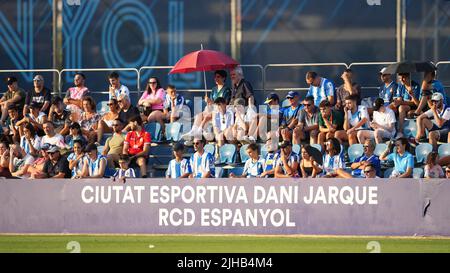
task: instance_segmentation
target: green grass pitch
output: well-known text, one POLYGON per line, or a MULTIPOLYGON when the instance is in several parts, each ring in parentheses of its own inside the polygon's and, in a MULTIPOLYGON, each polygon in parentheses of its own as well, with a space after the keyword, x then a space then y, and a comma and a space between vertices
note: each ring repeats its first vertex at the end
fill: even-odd
POLYGON ((132 253, 232 253, 299 253, 343 253, 354 252, 367 253, 372 251, 368 247, 368 243, 372 241, 378 242, 382 253, 393 252, 401 252, 450 253, 450 238, 374 237, 351 237, 299 236, 206 236, 174 235, 108 235, 104 236, 90 235, 0 235, 0 253, 71 253, 69 242, 74 241, 78 242, 82 253, 104 252, 111 253, 119 252, 132 253))

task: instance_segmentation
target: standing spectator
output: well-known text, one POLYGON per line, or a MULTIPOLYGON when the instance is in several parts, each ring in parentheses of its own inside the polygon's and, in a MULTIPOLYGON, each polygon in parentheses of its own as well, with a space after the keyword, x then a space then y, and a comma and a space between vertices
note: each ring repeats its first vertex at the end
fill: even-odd
POLYGON ((130 159, 128 155, 121 155, 119 159, 119 164, 120 168, 114 173, 113 177, 122 180, 124 184, 125 182, 125 178, 136 178, 136 174, 134 169, 129 167, 130 159))
POLYGON ((128 121, 132 118, 138 117, 139 116, 140 118, 140 113, 138 108, 132 105, 128 96, 122 94, 122 95, 119 96, 118 101, 117 99, 120 108, 119 117, 120 121, 121 120, 122 124, 126 124, 125 128, 122 130, 125 132, 129 131, 128 121))
POLYGON ((24 150, 18 145, 14 144, 10 147, 9 168, 12 177, 21 177, 28 172, 28 168, 32 165, 34 161, 34 157, 29 154, 26 154, 24 150))
POLYGON ((217 107, 217 112, 214 112, 213 117, 214 115, 213 122, 213 129, 218 148, 224 145, 226 140, 233 140, 233 135, 234 113, 229 109, 227 107, 225 99, 221 97, 216 99, 215 103, 217 107))
POLYGON ((43 125, 47 120, 47 116, 44 112, 40 112, 40 107, 38 103, 34 102, 32 102, 30 106, 30 113, 26 114, 23 119, 17 122, 16 125, 20 128, 21 128, 23 124, 30 123, 34 126, 36 131, 39 135, 43 135, 43 125))
POLYGON ((281 150, 279 155, 276 160, 275 165, 275 178, 289 178, 298 176, 299 156, 292 151, 292 145, 290 141, 283 141, 280 146, 281 150))
POLYGON ((83 104, 83 111, 80 118, 80 124, 83 135, 88 139, 89 143, 95 142, 97 135, 98 123, 101 117, 97 112, 95 102, 93 98, 89 96, 83 98, 82 102, 83 104))
POLYGON ((147 119, 153 111, 158 112, 155 114, 153 114, 152 119, 156 119, 159 112, 163 111, 166 94, 165 90, 162 87, 158 78, 156 77, 150 77, 146 89, 142 95, 138 102, 138 106, 142 108, 142 112, 147 119))
POLYGON ((83 167, 87 159, 83 151, 84 146, 81 140, 74 140, 73 143, 73 151, 67 158, 67 159, 69 163, 69 168, 71 171, 71 177, 74 178, 78 177, 82 175, 83 167))
POLYGON ((165 176, 167 178, 177 179, 178 178, 187 178, 192 174, 192 170, 190 165, 190 161, 187 159, 183 158, 184 148, 185 148, 183 144, 181 143, 176 143, 173 147, 173 153, 174 159, 173 159, 169 162, 167 170, 165 176))
POLYGON ((387 106, 382 98, 377 98, 374 103, 373 110, 373 120, 370 124, 370 126, 374 131, 363 130, 358 133, 358 138, 360 143, 364 143, 368 139, 375 139, 376 143, 382 143, 384 138, 393 139, 396 133, 395 125, 396 123, 395 113, 387 106))
POLYGON ((442 168, 437 162, 438 157, 438 153, 436 152, 432 152, 427 156, 426 163, 424 170, 424 177, 427 178, 444 178, 445 176, 442 168))
POLYGON ((315 178, 323 171, 321 166, 314 158, 309 152, 313 147, 307 144, 307 145, 301 147, 301 158, 300 165, 301 177, 304 178, 309 178, 307 177, 315 178))
POLYGON ((52 91, 46 87, 44 85, 44 79, 42 75, 36 75, 33 80, 34 85, 34 89, 29 92, 26 97, 25 104, 23 110, 23 115, 24 115, 29 112, 29 106, 30 106, 32 102, 36 102, 39 106, 40 108, 40 112, 44 112, 48 115, 52 97, 51 93, 52 91))
POLYGON ((345 99, 344 114, 344 131, 339 131, 334 135, 342 143, 348 140, 350 145, 358 143, 358 136, 361 135, 364 130, 369 130, 369 125, 370 119, 369 114, 366 107, 362 105, 357 105, 358 95, 350 95, 345 99))
POLYGON ((54 129, 53 123, 49 121, 46 121, 43 126, 43 131, 44 129, 45 134, 41 139, 41 147, 45 144, 56 146, 57 146, 61 149, 65 148, 66 147, 64 139, 61 135, 56 133, 54 129))
POLYGON ((230 74, 232 83, 232 88, 230 104, 234 105, 234 101, 238 99, 240 99, 244 100, 245 106, 252 105, 254 105, 254 95, 253 88, 250 82, 245 79, 244 76, 243 72, 242 67, 238 66, 232 70, 230 74))
POLYGON ((49 160, 47 160, 44 166, 44 173, 47 179, 48 178, 70 178, 71 176, 71 172, 69 168, 69 163, 66 157, 62 156, 61 157, 60 151, 58 146, 53 146, 47 150, 47 154, 49 155, 49 160))
POLYGON ((21 137, 20 143, 20 147, 23 149, 26 154, 29 154, 33 156, 33 157, 37 157, 41 148, 41 138, 37 135, 34 127, 31 123, 27 123, 26 125, 25 123, 23 130, 23 134, 21 137))
POLYGON ((66 109, 70 112, 75 114, 76 116, 75 120, 78 120, 81 114, 82 110, 82 100, 84 97, 89 95, 89 89, 85 85, 86 76, 82 73, 76 73, 74 76, 74 87, 70 87, 67 91, 63 101, 66 106, 66 109))
POLYGON ((118 164, 119 157, 122 153, 125 139, 125 135, 122 132, 123 125, 120 119, 116 119, 112 124, 113 130, 113 134, 106 140, 102 155, 107 157, 108 167, 112 169, 116 167, 118 164))
POLYGON ((335 95, 334 86, 332 82, 326 78, 320 77, 317 73, 313 71, 306 72, 306 83, 310 85, 309 89, 306 96, 314 96, 314 102, 315 106, 319 107, 319 105, 322 101, 327 100, 329 101, 330 105, 334 105, 335 99, 335 95))
POLYGON ((191 172, 190 178, 208 178, 215 177, 214 156, 204 150, 204 146, 206 142, 203 138, 194 138, 194 141, 193 141, 195 153, 191 155, 189 163, 192 169, 192 174, 191 172))
POLYGON ((13 105, 10 105, 8 109, 8 117, 6 121, 6 126, 3 130, 4 135, 7 136, 11 143, 12 142, 17 142, 20 140, 20 136, 19 127, 17 124, 21 119, 20 115, 19 114, 17 106, 13 105))
POLYGON ((412 177, 413 170, 414 166, 414 160, 413 155, 406 151, 406 147, 408 143, 407 138, 400 138, 395 141, 395 152, 388 154, 391 150, 393 141, 390 142, 386 150, 380 155, 380 160, 388 160, 394 162, 394 169, 390 177, 391 179, 396 177, 401 178, 408 178, 412 177))
POLYGON ((298 124, 293 131, 293 144, 300 144, 302 140, 307 140, 308 143, 312 144, 316 144, 318 140, 317 139, 319 131, 318 119, 319 117, 319 112, 318 108, 314 104, 314 98, 311 96, 304 98, 303 104, 304 108, 299 111, 298 118, 298 124))
POLYGON ((399 113, 398 122, 398 126, 397 137, 403 137, 403 127, 404 121, 406 117, 414 112, 410 110, 415 110, 419 104, 420 94, 420 88, 418 84, 410 79, 410 73, 399 73, 400 82, 401 82, 398 86, 395 94, 393 103, 391 105, 391 109, 399 113))
POLYGON ((430 109, 432 105, 430 99, 433 93, 440 93, 443 97, 444 104, 448 105, 450 103, 447 96, 443 86, 441 82, 435 79, 436 75, 436 71, 431 71, 429 72, 424 72, 424 76, 421 87, 422 92, 420 98, 420 102, 416 110, 415 109, 414 115, 418 116, 424 112, 428 109, 430 109))
MULTIPOLYGON (((167 88, 167 93, 166 98, 164 103, 163 120, 164 121, 172 123, 176 121, 180 118, 181 118, 182 113, 182 109, 185 103, 184 97, 181 94, 177 93, 176 88, 174 85, 168 85, 167 88)), ((165 129, 165 124, 164 127, 165 129)))
POLYGON ((93 143, 91 143, 86 146, 85 151, 87 155, 86 159, 83 166, 82 175, 75 178, 101 178, 106 177, 108 172, 107 167, 107 162, 106 157, 98 154, 97 145, 93 143))
POLYGON ((53 123, 55 127, 55 131, 60 134, 65 135, 68 133, 68 127, 70 123, 70 117, 71 113, 70 110, 68 110, 64 109, 63 99, 62 99, 58 96, 54 97, 53 96, 52 104, 50 108, 48 119, 53 123))
POLYGON ((437 142, 441 141, 445 142, 448 138, 448 134, 450 131, 450 107, 447 107, 443 102, 443 97, 441 93, 437 92, 432 95, 431 100, 431 109, 424 113, 419 116, 417 120, 417 134, 415 139, 416 145, 425 134, 425 128, 429 131, 428 139, 430 144, 432 144, 434 149, 437 150, 437 142))
POLYGON ((244 167, 242 174, 243 175, 237 176, 232 173, 231 172, 230 177, 251 178, 257 177, 261 177, 261 175, 264 171, 263 170, 264 161, 259 157, 258 147, 257 144, 253 143, 248 145, 246 151, 249 157, 246 161, 244 167))
POLYGON ((98 123, 97 135, 97 139, 99 143, 102 141, 103 135, 105 133, 111 133, 115 130, 114 129, 112 125, 117 118, 118 120, 120 108, 118 102, 114 99, 110 99, 108 103, 109 111, 101 117, 98 123))
POLYGON ((0 125, 3 126, 8 114, 8 107, 11 105, 15 105, 18 109, 22 109, 24 107, 26 96, 26 94, 24 90, 18 86, 18 81, 16 77, 10 77, 6 78, 6 83, 9 89, 5 93, 0 100, 1 116, 0 125))
POLYGON ((123 94, 127 96, 128 97, 130 97, 130 93, 128 87, 124 85, 123 86, 120 82, 119 74, 116 72, 111 72, 108 77, 109 83, 109 100, 114 99, 118 100, 119 96, 123 94))
POLYGON ((340 112, 335 110, 331 110, 331 103, 325 99, 324 101, 320 102, 319 109, 320 110, 319 117, 319 131, 318 140, 319 144, 323 147, 326 140, 334 137, 336 132, 343 129, 343 125, 344 121, 342 116, 340 112))
POLYGON ((146 166, 148 162, 148 156, 150 148, 151 138, 150 134, 144 129, 141 117, 137 116, 130 119, 129 124, 130 131, 126 135, 123 148, 123 154, 130 155, 130 166, 134 167, 137 165, 140 169, 140 175, 143 179, 147 177, 147 171, 146 166))
POLYGON ((69 126, 69 136, 68 134, 65 138, 65 143, 72 149, 74 146, 75 141, 80 141, 80 142, 82 145, 82 147, 86 146, 87 142, 87 140, 82 134, 81 127, 79 123, 75 122, 69 126))
POLYGON ((367 165, 371 164, 375 170, 377 176, 381 177, 381 167, 379 157, 374 154, 375 146, 374 142, 371 140, 367 139, 363 144, 364 154, 361 156, 355 159, 353 163, 351 164, 352 174, 355 177, 360 177, 360 178, 364 177, 364 171, 367 166, 367 165))
POLYGON ((298 114, 300 110, 299 100, 299 96, 298 92, 294 91, 289 91, 286 97, 289 101, 290 106, 284 108, 281 121, 280 134, 282 137, 283 141, 292 141, 292 132, 298 123, 298 114))
POLYGON ((323 160, 323 177, 330 178, 334 177, 343 178, 353 178, 350 174, 344 171, 345 163, 341 151, 341 147, 338 139, 334 138, 329 138, 326 143, 326 150, 325 148, 326 153, 323 160))
POLYGON ((360 85, 353 81, 353 73, 351 69, 347 67, 341 75, 341 79, 345 82, 340 86, 338 88, 336 94, 336 103, 335 108, 340 111, 344 111, 344 107, 345 107, 344 103, 346 98, 351 95, 356 97, 357 101, 358 106, 359 105, 361 100, 361 87, 360 85))

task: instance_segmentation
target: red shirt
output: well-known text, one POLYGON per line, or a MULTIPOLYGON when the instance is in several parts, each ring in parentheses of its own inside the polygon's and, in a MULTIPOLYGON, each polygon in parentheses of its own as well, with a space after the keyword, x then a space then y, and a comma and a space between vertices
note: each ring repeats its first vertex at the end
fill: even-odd
POLYGON ((152 143, 151 142, 151 134, 143 129, 141 130, 143 131, 139 132, 131 131, 127 133, 124 143, 129 145, 128 152, 130 155, 134 155, 139 153, 143 151, 144 149, 144 145, 152 143))

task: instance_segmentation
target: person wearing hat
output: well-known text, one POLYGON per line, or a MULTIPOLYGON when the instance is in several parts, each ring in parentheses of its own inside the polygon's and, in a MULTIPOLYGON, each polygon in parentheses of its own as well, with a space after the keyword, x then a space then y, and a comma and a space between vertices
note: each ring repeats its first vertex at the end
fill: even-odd
POLYGON ((44 86, 44 79, 42 75, 36 75, 33 80, 34 88, 30 91, 27 94, 23 111, 23 115, 29 112, 29 108, 32 102, 38 103, 40 107, 40 112, 44 112, 44 113, 48 114, 52 99, 51 90, 44 86))
POLYGON ((46 178, 70 178, 71 176, 71 171, 69 168, 69 163, 66 157, 62 156, 61 155, 59 147, 55 145, 53 145, 47 150, 47 154, 49 155, 49 160, 47 160, 44 166, 43 171, 45 175, 46 178))
POLYGON ((375 101, 373 105, 373 121, 369 124, 373 131, 369 130, 363 130, 358 133, 358 139, 360 143, 365 143, 366 140, 370 139, 374 139, 377 144, 383 142, 383 138, 393 139, 396 133, 395 123, 396 125, 396 119, 395 114, 390 107, 386 106, 383 98, 379 97, 375 101))
POLYGON ((436 91, 431 97, 431 109, 420 115, 417 120, 417 134, 415 139, 416 145, 425 135, 425 128, 429 131, 428 139, 430 144, 432 144, 434 149, 437 149, 437 141, 448 141, 448 134, 450 130, 450 108, 444 104, 444 98, 442 94, 436 91))
POLYGON ((16 77, 6 77, 6 83, 8 87, 8 89, 5 93, 1 98, 0 100, 1 116, 1 121, 0 119, 1 124, 4 124, 8 114, 8 107, 11 105, 15 105, 19 108, 17 109, 22 109, 25 103, 26 94, 24 90, 18 86, 18 81, 16 77))
POLYGON ((314 97, 308 95, 303 101, 303 109, 300 110, 298 116, 298 123, 293 132, 293 144, 300 144, 302 140, 307 140, 308 143, 312 144, 316 144, 318 140, 319 129, 318 120, 319 116, 319 112, 318 108, 314 104, 314 97))
POLYGON ((43 125, 47 120, 47 116, 44 112, 40 112, 41 107, 38 103, 34 102, 32 102, 29 109, 30 109, 30 113, 28 113, 18 122, 15 124, 20 128, 23 124, 30 123, 33 125, 37 133, 42 136, 44 134, 43 129, 43 125))
POLYGON ((259 110, 262 110, 259 115, 258 130, 260 134, 260 138, 263 140, 273 139, 275 141, 276 136, 278 131, 281 120, 282 110, 279 105, 280 101, 279 97, 276 93, 272 92, 267 97, 264 103, 267 106, 259 110), (274 129, 272 125, 276 125, 274 129))
POLYGON ((173 147, 173 153, 174 159, 173 159, 169 162, 168 167, 166 171, 165 177, 174 179, 181 178, 188 178, 192 171, 189 160, 183 158, 184 149, 185 149, 184 145, 181 143, 176 143, 173 147))
POLYGON ((378 97, 383 99, 384 101, 385 106, 387 106, 391 103, 392 103, 393 96, 396 91, 398 86, 396 82, 392 80, 392 75, 389 73, 385 73, 387 67, 383 67, 380 71, 379 73, 382 84, 379 88, 379 93, 378 97))
POLYGON ((298 123, 298 114, 301 108, 299 102, 299 95, 297 91, 289 91, 285 98, 289 100, 290 106, 284 108, 282 116, 280 130, 280 134, 283 140, 292 141, 292 133, 294 129, 298 123))
POLYGON ((292 151, 292 145, 290 141, 283 141, 280 147, 280 153, 276 160, 275 165, 275 178, 289 178, 298 176, 299 156, 292 151))
POLYGON ((314 71, 310 71, 306 73, 306 83, 310 85, 309 89, 306 96, 314 96, 314 103, 317 108, 322 101, 327 100, 329 101, 331 105, 334 105, 335 100, 335 96, 334 85, 331 81, 325 78, 320 76, 314 71))

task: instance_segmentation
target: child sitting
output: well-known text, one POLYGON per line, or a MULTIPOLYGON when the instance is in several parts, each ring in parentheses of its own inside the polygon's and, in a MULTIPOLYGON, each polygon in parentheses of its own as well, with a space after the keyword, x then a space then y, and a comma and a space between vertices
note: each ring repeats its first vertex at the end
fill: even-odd
POLYGON ((184 146, 182 143, 176 143, 173 148, 173 154, 175 158, 170 161, 166 173, 166 178, 188 178, 192 171, 189 160, 183 158, 184 146))
POLYGON ((117 178, 121 180, 125 183, 125 178, 135 178, 136 176, 135 171, 133 168, 129 168, 130 159, 128 155, 121 155, 118 162, 120 167, 115 173, 112 177, 117 178))
POLYGON ((437 163, 438 153, 436 152, 432 152, 427 156, 426 165, 424 169, 424 177, 427 178, 444 178, 444 173, 442 167, 438 164, 437 163))

